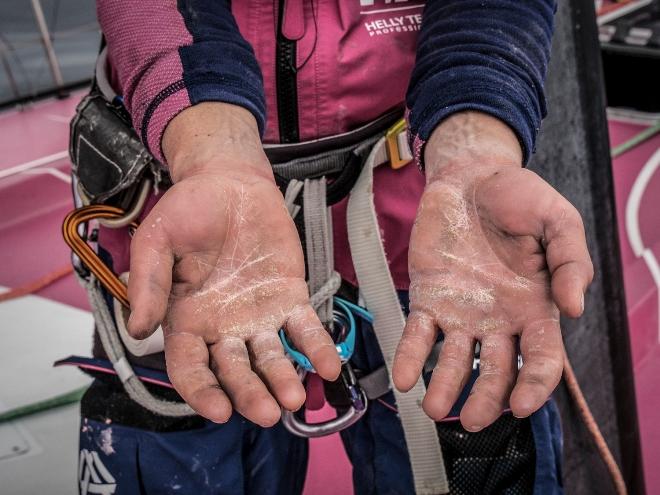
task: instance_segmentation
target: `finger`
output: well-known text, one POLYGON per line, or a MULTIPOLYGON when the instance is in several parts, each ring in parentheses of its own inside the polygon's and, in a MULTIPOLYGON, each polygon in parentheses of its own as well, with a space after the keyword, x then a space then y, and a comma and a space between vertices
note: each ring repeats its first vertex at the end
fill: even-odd
POLYGON ((427 415, 437 421, 447 416, 465 385, 472 371, 474 356, 474 341, 472 337, 458 331, 455 331, 447 334, 443 343, 436 368, 435 368, 423 402, 423 408, 427 415))
POLYGON ((523 358, 523 365, 518 374, 518 378, 510 399, 510 404, 513 414, 517 417, 527 417, 541 407, 553 392, 561 377, 563 368, 563 346, 559 322, 553 319, 549 319, 533 323, 522 331, 520 342, 521 353, 523 358))
POLYGON ((276 333, 270 332, 256 333, 248 342, 249 349, 254 369, 266 384, 271 392, 282 407, 290 411, 297 411, 305 402, 305 390, 292 364, 286 356, 279 338, 276 333))
POLYGON ((263 427, 273 426, 279 421, 281 413, 279 406, 258 376, 251 369, 248 352, 243 341, 235 337, 227 337, 210 347, 213 368, 222 387, 230 398, 235 409, 247 419, 263 427))
POLYGON ((175 333, 168 335, 165 339, 165 356, 168 375, 173 386, 185 401, 200 415, 214 422, 221 423, 228 421, 232 412, 231 402, 221 389, 215 376, 209 368, 209 353, 206 345, 200 337, 187 333, 175 333))
POLYGON ((474 384, 470 395, 461 412, 461 422, 468 431, 476 432, 491 424, 499 417, 506 406, 515 378, 517 360, 514 338, 508 335, 490 334, 481 341, 479 376, 474 384))
POLYGON ((156 221, 151 221, 148 216, 138 229, 131 242, 130 263, 130 275, 128 285, 128 296, 131 308, 131 312, 127 325, 127 329, 130 335, 136 338, 146 338, 154 332, 165 316, 171 287, 172 278, 173 256, 162 229, 156 221))
POLYGON ((289 316, 285 325, 286 331, 296 348, 308 358, 319 375, 326 380, 333 381, 337 379, 341 370, 341 363, 335 345, 330 336, 321 323, 316 313, 310 305, 296 307, 289 316))
POLYGON ((392 368, 392 376, 395 387, 402 392, 407 392, 416 384, 422 372, 426 360, 437 338, 437 331, 433 319, 421 311, 413 311, 409 316, 401 339, 397 347, 392 368))
POLYGON ((587 246, 584 228, 581 217, 575 208, 562 197, 559 197, 548 211, 545 219, 544 234, 547 264, 552 276, 551 282, 553 299, 562 313, 570 317, 577 317, 582 314, 584 307, 584 294, 594 275, 593 267, 587 246))

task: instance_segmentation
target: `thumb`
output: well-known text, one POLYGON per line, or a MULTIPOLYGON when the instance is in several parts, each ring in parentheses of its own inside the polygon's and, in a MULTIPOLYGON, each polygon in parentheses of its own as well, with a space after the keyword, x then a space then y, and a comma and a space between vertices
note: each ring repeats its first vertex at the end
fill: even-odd
POLYGON ((584 294, 594 275, 593 267, 586 243, 585 231, 580 214, 568 201, 561 197, 548 212, 544 224, 544 234, 547 264, 552 277, 551 282, 552 296, 560 311, 567 316, 575 318, 580 316, 584 309, 584 294))
POLYGON ((173 254, 162 230, 155 228, 147 218, 138 229, 131 242, 130 257, 130 275, 128 283, 128 297, 130 304, 131 312, 127 325, 128 332, 133 338, 143 339, 154 333, 166 314, 172 280, 173 254))
POLYGON ((578 317, 583 313, 584 293, 593 278, 593 267, 587 246, 584 227, 580 214, 572 204, 551 186, 536 174, 528 170, 509 170, 496 174, 481 183, 477 192, 480 197, 480 203, 484 209, 482 215, 505 232, 517 236, 532 235, 543 243, 548 268, 551 274, 551 287, 553 299, 563 314, 570 317, 578 317))

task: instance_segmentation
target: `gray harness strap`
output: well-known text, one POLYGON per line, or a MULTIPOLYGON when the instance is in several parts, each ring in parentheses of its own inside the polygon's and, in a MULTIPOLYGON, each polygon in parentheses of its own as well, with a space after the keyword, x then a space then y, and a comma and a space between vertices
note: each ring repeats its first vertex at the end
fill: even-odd
MULTIPOLYGON (((365 393, 369 400, 376 400, 392 390, 388 371, 386 366, 382 366, 358 379, 359 384, 365 393)), ((433 348, 429 356, 424 365, 423 372, 427 373, 433 370, 437 362, 440 350, 442 346, 442 342, 438 342, 433 348)))
MULTIPOLYGON (((405 326, 405 318, 393 282, 384 250, 373 199, 373 168, 388 161, 384 137, 373 148, 357 182, 349 197, 347 215, 349 243, 361 293, 367 307, 374 317, 374 330, 390 376, 396 348, 405 326)), ((426 390, 421 378, 410 392, 403 394, 393 390, 409 454, 416 492, 419 495, 434 495, 448 493, 449 488, 435 423, 420 408, 426 390)))
MULTIPOLYGON (((303 191, 303 211, 305 227, 305 237, 308 272, 308 282, 310 294, 314 294, 322 288, 332 277, 334 270, 334 264, 332 238, 331 216, 326 201, 326 180, 324 176, 319 179, 305 179, 303 191)), ((328 298, 316 308, 320 320, 328 329, 332 329, 333 305, 332 294, 328 294, 328 298)))

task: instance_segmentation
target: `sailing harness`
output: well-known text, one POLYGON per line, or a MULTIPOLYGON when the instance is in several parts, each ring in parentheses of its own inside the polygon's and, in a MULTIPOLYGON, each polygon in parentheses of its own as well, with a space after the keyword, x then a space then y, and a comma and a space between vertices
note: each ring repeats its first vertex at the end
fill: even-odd
MULTIPOLYGON (((393 391, 410 459, 416 494, 448 494, 449 488, 436 425, 420 408, 426 389, 421 378, 410 392, 403 394, 391 386, 391 371, 396 347, 405 325, 405 317, 388 267, 373 200, 373 170, 386 163, 395 168, 406 166, 412 159, 400 110, 395 110, 356 130, 340 135, 302 143, 264 146, 286 204, 301 237, 307 271, 311 303, 334 340, 342 365, 339 379, 328 387, 339 400, 327 399, 340 411, 336 418, 320 423, 307 423, 301 414, 283 410, 282 423, 292 434, 305 437, 317 437, 331 434, 349 427, 364 415, 371 401, 393 391), (359 287, 359 302, 336 296, 342 281, 333 266, 332 230, 330 207, 348 195, 347 224, 350 249, 359 287), (356 327, 359 319, 371 325, 386 365, 364 376, 358 376, 349 361, 355 346, 356 327)), ((169 417, 193 416, 195 412, 186 403, 167 400, 154 396, 143 383, 149 381, 128 360, 126 350, 136 357, 163 351, 163 335, 160 329, 145 341, 133 339, 126 330, 129 304, 126 287, 127 274, 116 275, 90 244, 97 242, 98 226, 134 232, 152 190, 170 185, 168 175, 140 141, 119 96, 114 93, 105 74, 106 53, 103 49, 98 59, 93 90, 79 104, 71 124, 70 154, 73 165, 73 189, 76 207, 63 221, 63 237, 73 252, 72 261, 77 277, 87 291, 102 347, 130 399, 154 413, 169 417)), ((618 493, 626 493, 621 474, 585 402, 569 363, 565 357, 564 375, 569 391, 614 481, 618 493)), ((309 360, 290 343, 284 331, 279 332, 283 347, 294 363, 301 381, 314 370, 309 360)), ((438 344, 425 366, 425 371, 432 370, 438 355, 438 344)))

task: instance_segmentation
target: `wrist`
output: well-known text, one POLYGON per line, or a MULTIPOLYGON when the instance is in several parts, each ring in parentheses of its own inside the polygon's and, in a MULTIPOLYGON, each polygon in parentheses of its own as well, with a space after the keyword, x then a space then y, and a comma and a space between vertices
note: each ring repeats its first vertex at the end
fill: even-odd
POLYGON ((442 122, 432 133, 425 146, 424 157, 427 184, 439 180, 445 180, 450 177, 479 175, 485 168, 490 170, 505 167, 521 167, 523 155, 519 140, 511 128, 499 119, 480 112, 467 111, 455 114, 442 122))
POLYGON ((186 178, 197 175, 250 176, 263 178, 274 182, 272 170, 262 146, 256 121, 250 112, 239 106, 218 102, 206 102, 189 107, 177 115, 166 127, 162 140, 162 147, 173 182, 178 182, 186 178))

